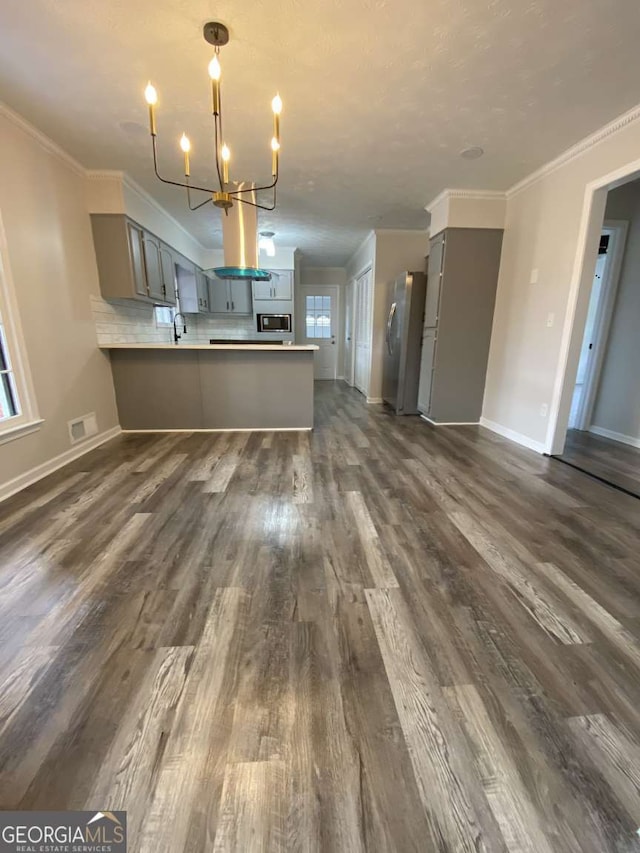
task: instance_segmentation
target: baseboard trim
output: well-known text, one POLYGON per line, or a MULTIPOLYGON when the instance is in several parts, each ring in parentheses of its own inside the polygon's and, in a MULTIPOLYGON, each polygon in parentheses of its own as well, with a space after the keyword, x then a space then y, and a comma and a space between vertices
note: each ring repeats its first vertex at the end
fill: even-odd
POLYGON ((479 421, 480 425, 512 441, 536 452, 542 454, 549 453, 545 443, 536 441, 525 435, 504 426, 486 418, 481 417, 479 421))
POLYGON ((257 428, 219 428, 177 429, 123 429, 121 433, 126 434, 183 433, 219 433, 234 432, 239 433, 262 432, 309 432, 313 430, 313 427, 287 427, 257 428))
POLYGON ((382 404, 383 402, 383 398, 379 397, 368 397, 367 395, 366 399, 366 403, 369 404, 382 404))
POLYGON ((120 434, 121 430, 120 426, 116 426, 88 439, 87 441, 77 445, 42 464, 35 467, 13 479, 0 485, 0 502, 1 502, 82 456, 120 434))
POLYGON ((468 426, 472 425, 476 426, 480 423, 479 421, 465 422, 441 422, 435 421, 428 417, 427 415, 420 413, 420 418, 424 420, 430 424, 437 427, 442 426, 468 426))
POLYGON ((640 448, 640 439, 603 428, 592 425, 589 427, 588 431, 602 437, 617 441, 636 448, 640 448))

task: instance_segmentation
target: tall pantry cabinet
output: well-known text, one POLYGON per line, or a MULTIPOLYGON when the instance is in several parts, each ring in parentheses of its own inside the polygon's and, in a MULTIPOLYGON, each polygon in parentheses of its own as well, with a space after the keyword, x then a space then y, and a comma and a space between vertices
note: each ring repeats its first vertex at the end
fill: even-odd
POLYGON ((431 239, 423 333, 418 410, 430 420, 437 423, 477 423, 481 415, 503 235, 503 229, 461 228, 448 228, 431 239))

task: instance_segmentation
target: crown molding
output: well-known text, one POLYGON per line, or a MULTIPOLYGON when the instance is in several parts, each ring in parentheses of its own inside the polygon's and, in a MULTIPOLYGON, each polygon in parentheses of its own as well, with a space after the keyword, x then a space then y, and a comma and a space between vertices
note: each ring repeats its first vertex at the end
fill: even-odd
POLYGON ((126 176, 124 172, 119 170, 106 170, 88 169, 85 173, 86 178, 89 180, 108 180, 108 179, 125 181, 126 176))
POLYGON ((203 244, 192 234, 174 217, 151 195, 138 184, 127 174, 127 173, 123 173, 123 185, 136 194, 158 212, 164 216, 179 230, 192 241, 197 246, 204 251, 211 251, 212 249, 203 244))
POLYGON ((461 189, 446 188, 424 207, 430 214, 433 209, 442 203, 453 198, 494 201, 506 199, 506 193, 502 191, 461 189))
POLYGON ((86 172, 84 167, 56 143, 47 136, 41 131, 12 109, 5 103, 0 101, 0 116, 4 117, 30 137, 42 147, 46 151, 54 156, 78 175, 85 178, 86 172))
POLYGON ((176 228, 186 235, 194 244, 204 251, 208 251, 211 249, 205 246, 196 238, 176 219, 154 198, 136 182, 125 172, 118 170, 101 170, 86 170, 85 176, 89 181, 110 180, 116 180, 121 182, 123 186, 135 194, 146 203, 163 216, 176 228))
POLYGON ((567 164, 581 155, 640 119, 640 103, 564 151, 559 156, 545 164, 508 189, 506 193, 507 200, 511 198, 567 164))
POLYGON ((428 234, 428 228, 420 228, 410 229, 406 228, 402 229, 398 228, 382 228, 374 230, 375 236, 389 234, 401 235, 410 234, 428 234))

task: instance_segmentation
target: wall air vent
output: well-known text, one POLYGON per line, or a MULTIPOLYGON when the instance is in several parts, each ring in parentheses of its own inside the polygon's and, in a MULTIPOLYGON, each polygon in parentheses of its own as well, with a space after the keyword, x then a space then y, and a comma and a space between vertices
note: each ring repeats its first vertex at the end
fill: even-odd
POLYGON ((95 413, 90 413, 81 417, 68 422, 68 428, 70 439, 72 445, 80 442, 91 436, 97 434, 98 430, 97 419, 95 413))

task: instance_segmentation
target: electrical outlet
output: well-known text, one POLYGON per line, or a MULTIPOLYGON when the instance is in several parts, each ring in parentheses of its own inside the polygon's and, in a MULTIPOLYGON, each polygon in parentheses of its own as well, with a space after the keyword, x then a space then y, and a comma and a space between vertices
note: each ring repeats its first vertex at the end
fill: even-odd
POLYGON ((543 417, 547 417, 548 413, 548 404, 545 403, 541 405, 540 410, 540 416, 543 417))
POLYGON ((537 284, 538 280, 539 272, 537 268, 531 271, 530 280, 530 285, 537 284))
POLYGON ((550 313, 547 315, 546 326, 550 328, 554 325, 555 317, 554 313, 550 313))

